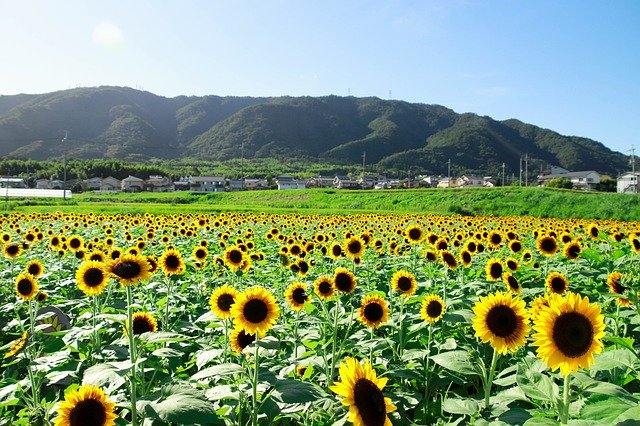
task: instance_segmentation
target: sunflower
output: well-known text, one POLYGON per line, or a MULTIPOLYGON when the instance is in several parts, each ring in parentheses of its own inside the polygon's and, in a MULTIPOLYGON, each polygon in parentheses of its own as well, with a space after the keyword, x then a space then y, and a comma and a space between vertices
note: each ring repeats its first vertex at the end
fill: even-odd
POLYGON ((509 242, 509 248, 514 254, 520 252, 522 249, 522 243, 518 240, 514 240, 509 242))
POLYGON ((485 269, 487 279, 491 281, 496 281, 501 279, 503 272, 504 268, 502 262, 496 258, 492 258, 487 261, 485 269))
POLYGON ((209 304, 213 313, 219 318, 224 319, 231 318, 231 308, 235 301, 239 293, 232 287, 226 284, 212 291, 209 301, 209 304))
POLYGON ((15 355, 21 350, 23 349, 27 341, 28 335, 29 334, 25 331, 20 338, 13 342, 10 348, 4 356, 5 359, 9 358, 15 355))
POLYGON ((17 295, 25 301, 28 301, 38 294, 39 288, 37 280, 35 277, 28 273, 21 273, 16 277, 15 282, 15 290, 17 295))
POLYGON ((405 270, 399 270, 395 272, 391 278, 391 284, 393 289, 398 292, 402 297, 408 297, 412 295, 416 292, 417 286, 417 281, 414 275, 409 272, 405 270))
POLYGON ((366 247, 362 239, 358 236, 352 236, 345 241, 344 248, 344 252, 347 257, 354 258, 358 258, 362 257, 366 247))
POLYGON ((329 254, 331 258, 335 260, 339 259, 344 256, 343 248, 342 247, 338 242, 333 242, 335 243, 332 243, 329 249, 329 254))
POLYGON ((268 332, 274 325, 279 315, 279 308, 273 295, 267 290, 260 286, 256 286, 239 294, 231 308, 231 314, 236 322, 237 326, 245 330, 246 333, 253 334, 259 332, 262 334, 268 332))
POLYGON ((255 334, 250 334, 246 333, 244 329, 236 327, 230 332, 230 345, 232 350, 237 353, 242 353, 245 348, 249 345, 255 341, 255 334))
POLYGON ((582 249, 582 248, 581 244, 577 241, 573 241, 568 243, 564 245, 563 253, 565 257, 571 260, 576 260, 579 256, 582 249))
POLYGON ((527 249, 522 252, 521 258, 523 262, 527 263, 527 264, 533 260, 533 253, 528 249, 527 249))
POLYGON ((84 246, 84 241, 82 237, 78 235, 73 235, 67 240, 67 244, 70 250, 75 253, 76 252, 82 250, 84 246))
POLYGON ((412 243, 419 243, 423 238, 424 234, 420 226, 416 225, 410 225, 405 231, 405 237, 412 243))
POLYGON ((569 283, 566 277, 562 274, 558 272, 551 272, 547 277, 545 283, 547 290, 554 293, 561 294, 568 290, 569 283))
POLYGON ((314 282, 314 291, 318 297, 324 300, 330 299, 335 293, 335 289, 332 278, 328 276, 319 276, 314 282))
POLYGON ((228 268, 234 271, 240 270, 244 266, 246 262, 246 258, 244 253, 241 249, 236 246, 231 246, 226 249, 224 253, 224 262, 228 268))
POLYGON ((519 268, 519 263, 516 258, 510 257, 505 262, 506 265, 509 270, 514 271, 518 270, 519 268))
POLYGON ((301 310, 304 306, 305 303, 309 301, 310 297, 307 291, 307 284, 300 282, 293 282, 288 288, 285 293, 285 298, 293 310, 301 310))
POLYGON ((458 266, 457 260, 455 256, 450 251, 446 250, 442 250, 440 253, 441 259, 444 264, 450 269, 456 269, 458 266))
POLYGON ((540 312, 545 309, 549 308, 552 304, 557 302, 557 299, 561 299, 563 297, 556 293, 545 293, 544 295, 536 297, 531 303, 530 312, 530 318, 535 322, 540 312))
POLYGON ((591 224, 588 228, 587 230, 588 234, 590 237, 595 239, 598 238, 599 232, 597 225, 593 224, 591 224))
POLYGON ((59 406, 58 411, 58 416, 54 422, 54 426, 84 426, 88 425, 105 426, 114 426, 117 416, 114 412, 115 404, 109 400, 101 388, 93 385, 87 384, 79 387, 69 392, 65 395, 65 399, 59 406))
POLYGON ((542 255, 547 256, 551 256, 558 251, 558 244, 556 239, 553 236, 547 235, 541 237, 537 239, 536 244, 537 249, 542 255))
POLYGON ((353 292, 356 288, 357 282, 356 278, 352 272, 345 268, 340 267, 335 270, 333 279, 334 285, 336 289, 343 292, 348 294, 353 292))
POLYGON ((5 244, 3 247, 3 253, 6 258, 10 259, 14 259, 19 256, 22 252, 22 245, 18 243, 8 243, 10 244, 5 244))
POLYGON ((108 267, 108 271, 116 277, 122 285, 126 286, 130 285, 134 285, 143 280, 148 279, 151 275, 151 266, 145 256, 124 254, 109 262, 108 267))
POLYGON ((340 364, 339 373, 341 380, 330 387, 331 390, 343 398, 341 402, 345 406, 349 407, 349 420, 356 426, 367 426, 372 425, 391 426, 392 424, 387 414, 396 410, 396 406, 392 404, 390 398, 384 396, 382 390, 387 382, 388 378, 377 378, 376 373, 368 362, 363 365, 354 358, 348 357, 340 364))
POLYGON ((101 262, 89 260, 84 262, 77 270, 75 277, 78 288, 84 292, 88 296, 98 295, 102 293, 106 286, 108 279, 108 273, 105 268, 105 265, 101 262))
POLYGON ((464 267, 467 268, 471 265, 472 260, 472 256, 470 251, 466 249, 464 249, 460 251, 459 256, 461 262, 464 267))
POLYGON ((421 307, 420 313, 422 318, 428 323, 432 324, 440 320, 443 316, 446 310, 446 306, 444 302, 440 296, 433 294, 426 296, 422 302, 421 307))
POLYGON ((26 272, 37 278, 41 276, 44 272, 44 268, 42 264, 39 260, 35 259, 34 259, 30 261, 29 261, 25 267, 26 272))
POLYGON ((640 240, 637 234, 633 233, 631 234, 630 234, 628 238, 630 245, 632 249, 636 254, 640 254, 640 240))
POLYGON ((506 286, 508 291, 517 295, 521 293, 522 289, 518 281, 512 274, 508 272, 503 275, 502 279, 506 286))
POLYGON ((193 249, 192 254, 193 259, 197 262, 203 263, 206 262, 208 255, 208 249, 204 246, 198 245, 193 249))
POLYGON ((473 308, 474 315, 473 324, 476 337, 480 337, 483 342, 490 342, 496 351, 504 355, 509 351, 514 352, 521 346, 525 344, 527 335, 530 329, 528 316, 525 306, 525 302, 517 298, 512 298, 511 294, 498 291, 486 298, 481 297, 473 308))
POLYGON ((559 298, 547 309, 541 311, 534 324, 533 346, 537 346, 537 355, 554 371, 559 368, 562 374, 566 376, 580 368, 587 368, 594 363, 594 354, 601 352, 603 348, 602 339, 605 334, 604 318, 597 303, 590 303, 588 298, 570 292, 565 298, 559 298))
POLYGON ((91 252, 86 256, 88 260, 103 262, 107 259, 105 255, 102 251, 98 250, 95 250, 91 252))
POLYGON ((185 264, 181 254, 178 250, 174 249, 166 249, 158 260, 158 261, 160 267, 166 275, 182 275, 185 271, 185 264))
POLYGON ((360 306, 358 318, 366 327, 377 328, 388 320, 389 308, 387 302, 379 296, 370 295, 364 297, 360 306))
MULTIPOLYGON (((146 312, 135 312, 132 317, 133 327, 133 335, 140 335, 147 332, 156 332, 158 329, 157 321, 152 315, 146 312)), ((125 323, 124 331, 126 335, 127 332, 127 325, 125 323)))
MULTIPOLYGON (((623 295, 630 288, 621 284, 622 276, 619 272, 613 272, 608 275, 607 280, 607 285, 612 293, 619 295, 623 295)), ((615 299, 622 306, 631 306, 631 301, 627 298, 619 297, 615 299)))

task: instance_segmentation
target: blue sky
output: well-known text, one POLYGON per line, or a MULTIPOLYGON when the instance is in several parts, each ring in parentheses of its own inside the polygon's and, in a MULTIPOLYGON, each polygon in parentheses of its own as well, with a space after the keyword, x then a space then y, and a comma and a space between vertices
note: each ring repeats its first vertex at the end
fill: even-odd
POLYGON ((320 1, 289 0, 229 1, 100 1, 88 0, 38 1, 0 0, 0 95, 49 92, 79 86, 115 85, 137 87, 159 95, 311 96, 336 95, 370 96, 446 106, 457 112, 471 112, 501 120, 515 118, 568 135, 589 137, 617 151, 627 152, 633 144, 640 150, 640 0, 524 1, 508 0, 320 1))

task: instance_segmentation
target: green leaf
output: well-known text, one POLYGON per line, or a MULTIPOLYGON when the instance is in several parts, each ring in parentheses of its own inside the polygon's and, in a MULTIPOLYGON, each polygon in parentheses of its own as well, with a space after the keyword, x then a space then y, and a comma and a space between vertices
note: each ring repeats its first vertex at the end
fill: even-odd
POLYGON ((156 350, 152 352, 152 355, 162 358, 173 358, 180 357, 184 355, 184 353, 178 350, 172 348, 164 347, 156 350))
POLYGON ((307 382, 303 382, 290 379, 276 381, 275 385, 274 396, 283 402, 289 404, 303 403, 315 401, 319 398, 321 394, 320 390, 317 386, 307 382))
POLYGON ((162 400, 150 402, 145 408, 146 414, 165 422, 181 424, 193 424, 224 425, 225 423, 217 414, 214 405, 202 396, 192 390, 185 389, 177 386, 172 386, 170 391, 173 392, 162 400))
POLYGON ((614 424, 614 420, 632 407, 637 407, 637 404, 630 401, 614 397, 609 398, 593 403, 585 405, 581 411, 580 417, 586 420, 600 421, 605 423, 614 424))
POLYGON ((635 402, 639 400, 623 388, 615 384, 596 380, 583 373, 575 373, 573 384, 580 387, 582 392, 594 394, 599 394, 629 399, 635 402))
POLYGON ((145 335, 140 337, 140 339, 145 341, 148 343, 164 343, 177 342, 182 341, 189 340, 189 337, 180 334, 167 332, 156 332, 152 333, 145 333, 145 335))
POLYGON ((548 418, 540 417, 532 417, 525 421, 523 425, 524 426, 558 426, 558 422, 556 420, 548 418))
POLYGON ((640 406, 636 405, 623 412, 611 422, 614 424, 624 424, 635 424, 633 423, 626 423, 627 421, 636 422, 640 417, 640 406))
POLYGON ((212 360, 219 357, 223 354, 223 350, 219 349, 213 349, 211 350, 202 350, 197 352, 196 357, 196 366, 200 369, 212 360))
POLYGON ((479 366, 475 365, 470 361, 468 352, 461 350, 456 350, 454 351, 445 352, 432 356, 431 358, 434 362, 443 367, 454 372, 468 376, 480 376, 480 370, 479 366))
POLYGON ((128 366, 122 365, 115 365, 112 363, 106 363, 104 364, 98 364, 88 368, 84 373, 82 383, 85 384, 92 384, 98 386, 105 387, 107 386, 111 389, 116 389, 123 385, 126 381, 125 377, 127 373, 131 368, 131 364, 128 362, 128 366))
POLYGON ((559 395, 559 388, 548 376, 532 369, 524 364, 519 364, 516 379, 516 383, 529 398, 544 401, 554 402, 559 395))
POLYGON ((635 352, 634 345, 633 347, 634 341, 634 339, 629 337, 611 336, 606 336, 605 340, 608 342, 612 343, 623 348, 629 349, 630 351, 635 352))
POLYGON ((474 400, 469 398, 465 399, 455 398, 448 398, 443 402, 442 407, 443 410, 449 413, 455 414, 459 414, 472 416, 479 412, 479 407, 478 403, 474 400))
POLYGON ((627 349, 614 349, 595 356, 595 364, 590 367, 590 371, 594 372, 597 371, 610 370, 614 368, 623 368, 634 369, 636 370, 640 368, 640 360, 631 352, 627 349))
POLYGON ((206 368, 198 372, 191 377, 194 380, 200 380, 213 377, 221 377, 238 374, 244 372, 244 368, 238 364, 230 363, 225 364, 221 364, 206 368))

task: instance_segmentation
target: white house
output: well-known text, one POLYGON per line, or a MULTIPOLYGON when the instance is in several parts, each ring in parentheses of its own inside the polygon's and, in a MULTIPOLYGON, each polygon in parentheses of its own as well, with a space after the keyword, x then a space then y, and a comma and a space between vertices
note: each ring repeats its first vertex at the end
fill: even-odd
POLYGON ((146 187, 148 191, 155 192, 168 192, 173 190, 173 185, 171 179, 165 176, 155 175, 151 175, 146 181, 146 187))
POLYGON ((457 187, 484 187, 484 181, 483 177, 472 175, 464 175, 457 179, 457 187))
POLYGON ((291 176, 280 176, 275 179, 277 186, 277 190, 300 189, 306 189, 306 184, 304 181, 298 180, 291 176))
POLYGON ((597 171, 582 171, 542 175, 538 176, 539 184, 544 185, 544 183, 552 179, 561 178, 565 178, 570 180, 573 186, 573 189, 584 190, 594 190, 596 184, 600 183, 600 175, 597 171))
POLYGON ((121 181, 121 187, 122 191, 129 192, 140 192, 144 190, 145 186, 145 182, 143 179, 133 176, 129 175, 129 176, 121 181))
POLYGON ((360 189, 361 187, 360 183, 356 181, 351 179, 347 176, 343 175, 338 175, 334 177, 333 186, 339 189, 360 189))
POLYGON ((224 177, 218 176, 197 176, 189 178, 190 186, 190 190, 200 192, 225 192, 225 181, 224 177))
POLYGON ((244 189, 249 190, 255 190, 268 189, 269 185, 267 179, 247 178, 244 181, 244 189))
POLYGON ((627 172, 617 177, 617 193, 640 193, 640 187, 638 184, 639 182, 640 172, 627 172))

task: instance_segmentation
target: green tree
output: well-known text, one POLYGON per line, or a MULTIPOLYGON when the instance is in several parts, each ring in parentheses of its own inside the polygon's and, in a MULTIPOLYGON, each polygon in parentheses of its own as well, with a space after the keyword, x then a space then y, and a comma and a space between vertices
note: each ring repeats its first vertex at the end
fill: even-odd
POLYGON ((545 187, 554 188, 572 189, 573 187, 572 182, 567 178, 559 177, 561 178, 556 178, 548 180, 544 185, 545 187))

